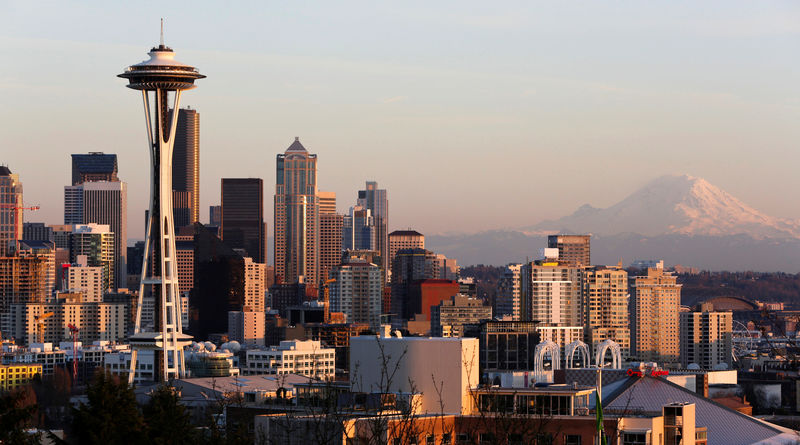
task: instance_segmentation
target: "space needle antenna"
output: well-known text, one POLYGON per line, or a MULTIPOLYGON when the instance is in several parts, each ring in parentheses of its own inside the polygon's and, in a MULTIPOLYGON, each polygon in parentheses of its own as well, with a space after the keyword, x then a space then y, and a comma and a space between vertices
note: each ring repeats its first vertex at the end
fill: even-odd
POLYGON ((164 44, 164 20, 165 19, 161 18, 161 22, 160 39, 160 45, 163 46, 164 44))

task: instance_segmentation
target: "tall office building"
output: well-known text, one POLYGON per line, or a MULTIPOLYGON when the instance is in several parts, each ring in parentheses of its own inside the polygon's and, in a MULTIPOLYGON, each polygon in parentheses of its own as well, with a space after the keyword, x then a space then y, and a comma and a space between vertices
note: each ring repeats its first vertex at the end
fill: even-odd
POLYGON ((319 237, 320 243, 320 278, 324 279, 329 276, 331 269, 341 263, 342 249, 342 237, 344 216, 335 212, 336 207, 335 200, 335 193, 320 192, 320 213, 319 217, 320 221, 319 237))
POLYGON ((222 213, 222 209, 221 205, 213 205, 209 207, 209 226, 215 226, 219 227, 221 224, 222 213))
POLYGON ((416 313, 415 308, 411 304, 411 295, 412 285, 416 282, 423 280, 439 278, 439 264, 434 253, 421 248, 401 249, 396 253, 392 269, 391 298, 391 306, 393 315, 393 325, 397 321, 410 319, 416 313))
POLYGON ((72 154, 72 185, 78 185, 86 182, 105 181, 114 182, 119 181, 118 176, 117 154, 107 154, 100 152, 91 152, 87 154, 72 154))
POLYGON ((186 226, 195 222, 199 222, 199 194, 200 174, 199 164, 200 160, 199 141, 200 118, 198 111, 188 107, 178 110, 178 115, 173 154, 172 168, 173 209, 176 230, 180 227, 186 226))
POLYGON ((607 339, 615 341, 621 347, 623 358, 629 357, 630 351, 630 328, 628 306, 628 279, 627 272, 619 267, 603 266, 595 266, 584 269, 583 288, 583 308, 582 312, 585 341, 594 352, 598 344, 607 339))
POLYGON ((115 256, 115 266, 113 288, 127 288, 127 184, 118 180, 116 173, 116 155, 92 154, 88 155, 73 155, 73 180, 84 178, 104 178, 64 187, 64 224, 95 224, 108 225, 114 234, 115 256), (75 172, 76 159, 84 159, 83 163, 77 164, 83 168, 79 174, 75 172), (89 174, 84 171, 89 168, 85 164, 93 166, 97 164, 104 167, 89 170, 96 173, 89 174), (113 177, 114 181, 104 179, 113 177))
POLYGON ((376 249, 380 254, 382 263, 380 265, 386 271, 390 266, 388 255, 389 253, 388 234, 389 207, 386 189, 379 189, 376 181, 367 181, 365 185, 365 189, 358 191, 358 198, 357 205, 370 211, 374 220, 376 244, 376 249))
MULTIPOLYGON (((192 289, 194 285, 194 234, 199 228, 193 225, 183 227, 178 233, 176 237, 176 258, 178 269, 179 292, 181 296, 187 295, 192 289)), ((185 329, 188 326, 184 325, 185 329)))
POLYGON ((380 317, 382 309, 382 274, 379 266, 358 258, 348 257, 339 265, 333 268, 330 277, 336 280, 330 284, 330 311, 335 312, 343 312, 347 317, 347 321, 351 323, 368 323, 371 329, 376 330, 380 327, 380 317))
POLYGON ((47 241, 54 241, 53 236, 53 228, 42 223, 25 222, 23 225, 23 230, 22 239, 28 240, 47 241))
MULTIPOLYGON (((377 239, 377 229, 374 218, 370 210, 360 206, 350 208, 349 214, 344 216, 343 222, 342 243, 343 250, 364 250, 379 251, 377 239)), ((382 260, 380 266, 383 266, 382 260)))
POLYGON ((316 287, 319 276, 319 198, 317 194, 317 155, 309 153, 300 142, 298 137, 283 154, 278 154, 276 162, 276 188, 274 200, 274 252, 276 281, 279 279, 288 284, 302 280, 316 287))
POLYGON ((263 211, 263 180, 259 178, 222 178, 221 183, 222 206, 221 229, 222 239, 224 243, 244 256, 251 257, 256 263, 266 263, 266 238, 263 211))
POLYGON ((197 340, 209 339, 209 334, 226 332, 228 328, 226 314, 230 311, 240 311, 245 304, 245 259, 218 238, 213 231, 208 230, 200 224, 192 225, 194 229, 194 283, 189 300, 190 332, 197 340))
POLYGON ((112 283, 112 288, 125 288, 127 284, 127 188, 126 182, 92 182, 83 184, 84 193, 83 206, 83 214, 84 224, 92 223, 108 225, 114 236, 114 279, 112 283))
POLYGON ((496 317, 501 317, 504 315, 510 315, 512 321, 517 321, 522 320, 521 315, 521 270, 522 264, 508 264, 504 270, 503 274, 498 283, 498 293, 495 300, 494 313, 496 317))
POLYGON ((106 291, 112 288, 114 281, 114 275, 116 270, 115 263, 115 236, 110 230, 108 225, 90 224, 84 225, 75 225, 72 233, 70 237, 70 263, 78 263, 78 257, 85 255, 87 259, 87 265, 95 267, 99 266, 103 268, 103 290, 106 291))
POLYGON ((673 274, 664 271, 663 266, 656 268, 648 268, 646 276, 633 277, 631 281, 631 303, 632 353, 638 360, 643 361, 663 363, 677 363, 680 357, 679 320, 680 298, 681 285, 677 283, 677 278, 673 274))
POLYGON ((9 250, 9 244, 22 238, 23 224, 23 190, 22 185, 17 174, 13 174, 8 167, 0 165, 0 256, 4 256, 8 254, 9 250))
POLYGON ((520 316, 523 320, 540 321, 543 325, 554 326, 580 326, 580 318, 582 287, 582 268, 550 260, 542 260, 523 265, 520 272, 521 281, 520 294, 520 316))
POLYGON ((693 363, 698 365, 703 369, 710 370, 720 363, 725 363, 730 367, 732 360, 732 312, 715 312, 712 305, 703 305, 696 311, 680 313, 680 349, 681 365, 686 366, 693 363))
POLYGON ((319 215, 328 214, 337 214, 336 199, 336 193, 332 192, 318 191, 319 203, 319 215))
POLYGON ((550 235, 548 238, 548 248, 557 248, 559 262, 575 265, 591 266, 590 249, 590 241, 591 235, 550 235))
POLYGON ((389 252, 388 265, 391 270, 393 267, 393 262, 397 252, 401 249, 413 249, 417 248, 421 249, 425 249, 425 239, 423 234, 413 230, 410 229, 406 230, 398 230, 394 231, 388 235, 389 252))

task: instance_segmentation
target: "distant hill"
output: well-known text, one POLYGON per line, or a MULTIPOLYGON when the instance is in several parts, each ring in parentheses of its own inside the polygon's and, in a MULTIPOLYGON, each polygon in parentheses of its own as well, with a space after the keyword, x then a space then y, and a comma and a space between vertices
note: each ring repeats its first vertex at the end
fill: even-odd
POLYGON ((426 235, 426 246, 430 249, 456 259, 463 265, 478 264, 500 265, 537 258, 539 249, 546 246, 546 235, 558 233, 592 233, 592 259, 595 264, 616 264, 621 258, 625 265, 636 259, 664 259, 667 264, 681 264, 709 270, 739 270, 800 272, 800 222, 770 217, 744 204, 733 196, 702 179, 684 175, 659 177, 611 207, 601 209, 585 205, 569 216, 513 230, 495 230, 463 235, 426 235))

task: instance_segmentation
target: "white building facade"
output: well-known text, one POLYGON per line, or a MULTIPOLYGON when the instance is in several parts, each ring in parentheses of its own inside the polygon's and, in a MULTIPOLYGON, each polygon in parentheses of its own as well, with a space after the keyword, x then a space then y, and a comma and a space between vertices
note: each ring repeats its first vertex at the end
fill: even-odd
POLYGON ((261 374, 280 375, 295 374, 322 379, 332 379, 335 371, 335 348, 324 348, 319 341, 311 340, 291 340, 289 341, 281 341, 280 345, 265 349, 247 350, 245 363, 241 367, 242 374, 248 375, 261 374))

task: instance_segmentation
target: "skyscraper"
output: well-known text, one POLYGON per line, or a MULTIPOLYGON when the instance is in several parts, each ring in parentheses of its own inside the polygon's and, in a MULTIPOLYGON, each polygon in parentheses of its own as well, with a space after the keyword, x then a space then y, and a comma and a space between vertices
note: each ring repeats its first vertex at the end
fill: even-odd
POLYGON ((662 267, 648 268, 646 276, 633 277, 631 284, 631 296, 632 354, 640 361, 654 361, 660 363, 677 363, 680 357, 679 344, 679 323, 680 293, 681 285, 677 284, 677 278, 669 272, 665 272, 662 267))
POLYGON ((591 266, 590 251, 590 235, 550 235, 548 238, 548 248, 557 248, 559 253, 558 258, 559 262, 574 265, 591 266))
POLYGON ((320 278, 325 279, 330 271, 341 262, 342 248, 342 233, 344 216, 336 213, 336 196, 334 192, 319 192, 320 202, 319 212, 320 224, 319 234, 320 246, 320 278))
MULTIPOLYGON (((106 175, 117 180, 111 181, 103 179, 69 186, 65 186, 65 203, 64 218, 65 224, 95 224, 108 225, 114 236, 114 248, 115 264, 114 279, 111 284, 112 288, 127 288, 127 183, 118 181, 115 173, 106 175)), ((114 161, 113 165, 116 166, 116 155, 105 155, 100 158, 94 158, 100 155, 73 155, 73 165, 75 165, 75 156, 84 156, 88 159, 95 160, 102 165, 98 160, 107 160, 112 156, 114 161)), ((85 173, 80 173, 79 178, 87 177, 85 173)))
MULTIPOLYGON (((343 220, 342 245, 343 250, 366 250, 379 251, 378 246, 376 220, 373 216, 370 210, 360 206, 350 208, 349 215, 346 215, 343 220)), ((383 260, 378 266, 382 266, 383 260)))
POLYGON ((215 226, 219 227, 221 225, 222 209, 221 205, 213 205, 209 207, 209 226, 215 226))
POLYGON ((78 257, 82 256, 86 256, 88 266, 103 268, 103 284, 102 288, 105 292, 112 287, 115 280, 115 275, 117 268, 115 265, 115 255, 116 249, 115 242, 116 238, 110 230, 108 225, 90 224, 84 225, 75 225, 72 233, 70 237, 70 263, 79 263, 78 257))
POLYGON ((53 232, 53 228, 45 225, 45 223, 24 222, 23 227, 23 234, 22 239, 28 240, 49 241, 54 241, 53 232))
POLYGON ((389 265, 390 271, 394 266, 394 259, 398 250, 403 249, 414 249, 416 248, 425 249, 425 240, 424 235, 414 230, 409 229, 407 230, 398 230, 394 231, 388 235, 389 243, 389 265))
POLYGON ((503 272, 503 275, 498 282, 498 294, 495 301, 494 314, 498 317, 505 315, 510 315, 513 321, 517 321, 522 320, 521 315, 521 270, 522 264, 508 264, 503 272))
POLYGON ((221 227, 222 240, 231 248, 240 250, 243 256, 251 257, 255 263, 266 263, 266 244, 265 227, 263 215, 263 181, 259 178, 222 178, 221 183, 222 208, 221 227))
POLYGON ((23 192, 22 185, 17 174, 13 174, 9 168, 5 166, 0 166, 0 256, 4 256, 8 254, 9 250, 9 243, 21 239, 23 228, 23 216, 22 212, 23 200, 23 192))
POLYGON ((388 205, 387 191, 384 189, 379 189, 376 181, 366 181, 365 190, 359 190, 357 205, 369 210, 374 219, 375 235, 377 247, 372 250, 377 250, 380 254, 382 264, 379 264, 385 271, 391 267, 388 256, 389 252, 388 237, 389 203, 388 205))
POLYGON ((199 221, 199 163, 200 159, 199 142, 200 116, 196 110, 187 107, 179 110, 176 130, 172 164, 173 188, 173 210, 176 229, 199 221))
POLYGON ((87 154, 72 154, 72 185, 78 185, 86 182, 103 181, 108 181, 112 182, 119 181, 117 175, 118 173, 117 154, 106 154, 102 152, 91 152, 87 154))
POLYGON ((136 318, 134 334, 130 339, 132 350, 129 372, 129 384, 134 382, 137 358, 139 349, 154 351, 153 379, 160 382, 175 378, 182 378, 186 375, 183 347, 189 344, 188 337, 182 333, 181 301, 178 295, 179 282, 176 258, 174 221, 172 203, 172 177, 171 164, 178 117, 176 113, 169 113, 169 109, 179 109, 182 91, 193 88, 195 80, 204 78, 197 69, 174 60, 174 51, 163 44, 163 21, 161 44, 151 49, 148 60, 128 67, 119 77, 128 79, 128 88, 142 91, 147 123, 148 147, 151 162, 150 179, 151 184, 150 205, 145 235, 146 241, 144 264, 147 268, 141 282, 137 305, 140 311, 147 291, 149 300, 157 302, 154 306, 154 327, 150 330, 141 330, 139 313, 136 318), (174 101, 170 104, 170 92, 174 101))
MULTIPOLYGON (((422 280, 439 278, 438 262, 434 253, 420 248, 402 249, 396 253, 392 269, 391 296, 391 305, 393 316, 393 325, 397 326, 402 319, 408 320, 415 314, 414 309, 410 303, 410 291, 413 283, 422 280)), ((458 287, 456 283, 456 292, 458 287)))
POLYGON ((332 192, 318 191, 319 203, 319 215, 328 214, 337 214, 336 199, 336 193, 332 192))
POLYGON ((274 200, 274 252, 276 281, 279 277, 283 282, 292 283, 301 280, 316 287, 319 276, 319 198, 317 194, 317 155, 309 153, 300 142, 298 137, 283 154, 278 154, 276 162, 276 190, 274 200))

